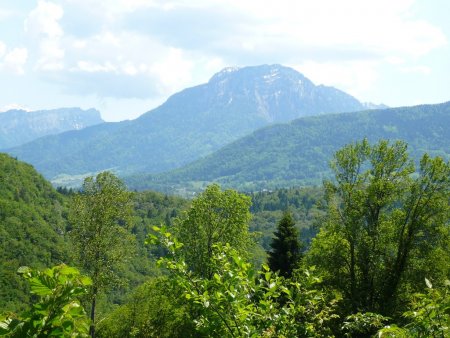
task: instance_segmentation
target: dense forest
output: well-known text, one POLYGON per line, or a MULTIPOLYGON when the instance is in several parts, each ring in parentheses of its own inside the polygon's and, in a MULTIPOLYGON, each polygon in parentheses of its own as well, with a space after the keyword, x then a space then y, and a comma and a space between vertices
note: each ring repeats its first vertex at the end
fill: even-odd
POLYGON ((87 178, 79 191, 55 189, 30 166, 5 155, 0 156, 0 253, 1 257, 0 334, 9 337, 89 337, 372 337, 450 337, 450 164, 440 157, 424 155, 418 164, 408 155, 406 143, 382 141, 372 144, 365 140, 345 145, 330 158, 333 177, 320 187, 282 189, 249 193, 226 190, 214 183, 189 200, 150 191, 132 192, 112 173, 106 172, 87 178))
POLYGON ((350 113, 331 114, 306 117, 260 129, 224 147, 210 155, 193 162, 181 168, 165 173, 151 175, 147 174, 138 175, 126 178, 127 185, 137 189, 154 189, 165 192, 197 191, 212 183, 217 183, 224 187, 247 191, 296 186, 322 185, 323 179, 333 178, 333 173, 328 164, 333 155, 340 147, 366 137, 373 143, 380 139, 403 140, 407 142, 410 155, 418 163, 425 152, 433 156, 440 156, 447 160, 450 159, 450 134, 446 126, 450 125, 450 102, 439 104, 383 109, 350 113))

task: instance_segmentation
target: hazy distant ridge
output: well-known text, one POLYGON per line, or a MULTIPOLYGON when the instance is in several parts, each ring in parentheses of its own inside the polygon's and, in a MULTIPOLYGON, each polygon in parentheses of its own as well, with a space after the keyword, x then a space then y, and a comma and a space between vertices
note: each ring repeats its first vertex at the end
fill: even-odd
POLYGON ((101 117, 99 112, 95 109, 83 110, 79 108, 62 108, 58 109, 33 111, 17 110, 10 110, 0 113, 0 149, 14 147, 26 143, 43 136, 60 133, 71 130, 79 130, 89 126, 99 124, 104 122, 101 117))

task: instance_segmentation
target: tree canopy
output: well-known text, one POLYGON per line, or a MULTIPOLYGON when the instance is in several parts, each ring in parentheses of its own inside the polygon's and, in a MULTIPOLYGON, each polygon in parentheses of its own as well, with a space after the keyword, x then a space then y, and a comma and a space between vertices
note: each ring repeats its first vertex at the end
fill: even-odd
POLYGON ((211 270, 209 266, 213 251, 213 245, 220 243, 225 244, 227 243, 243 254, 247 252, 250 246, 251 242, 248 230, 248 226, 251 216, 249 211, 250 205, 250 198, 233 190, 228 190, 222 191, 219 186, 214 184, 210 186, 193 201, 191 207, 179 218, 175 222, 176 234, 180 241, 184 243, 182 251, 186 262, 192 271, 202 276, 211 276, 211 270))
POLYGON ((448 244, 449 224, 450 166, 438 157, 434 158, 424 155, 420 163, 420 170, 415 174, 415 165, 408 157, 406 144, 399 141, 391 144, 387 141, 382 141, 372 146, 365 140, 346 146, 337 152, 332 163, 332 168, 335 174, 335 181, 329 181, 325 183, 327 195, 328 215, 317 237, 313 240, 311 248, 307 255, 309 263, 318 266, 327 277, 329 283, 343 292, 350 312, 369 311, 390 314, 394 312, 401 299, 404 292, 421 284, 425 277, 443 280, 449 269, 450 248, 448 244))

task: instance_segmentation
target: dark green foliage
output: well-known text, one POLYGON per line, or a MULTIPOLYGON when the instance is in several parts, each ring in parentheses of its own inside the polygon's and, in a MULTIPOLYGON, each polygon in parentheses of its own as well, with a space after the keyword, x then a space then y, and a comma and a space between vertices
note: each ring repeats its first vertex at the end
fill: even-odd
POLYGON ((276 232, 271 244, 271 250, 268 254, 268 264, 271 270, 275 272, 278 271, 281 276, 290 278, 295 268, 298 268, 302 255, 302 246, 299 240, 299 236, 291 213, 287 211, 284 214, 282 219, 278 223, 276 232))
POLYGON ((252 204, 250 209, 252 214, 252 219, 250 223, 250 232, 259 232, 260 236, 258 241, 265 250, 269 251, 273 236, 274 231, 285 210, 289 207, 297 228, 304 243, 307 247, 317 231, 315 225, 325 213, 323 189, 318 187, 311 187, 307 188, 299 188, 279 189, 272 191, 265 191, 248 194, 252 199, 252 204))
POLYGON ((183 187, 194 190, 211 183, 216 182, 226 188, 231 188, 247 191, 306 185, 320 185, 323 179, 333 177, 328 164, 335 151, 347 144, 367 137, 369 141, 376 142, 381 139, 402 140, 409 144, 409 149, 414 160, 418 162, 425 151, 432 156, 439 156, 450 160, 450 102, 441 104, 388 109, 302 118, 287 124, 279 124, 259 130, 233 143, 206 157, 177 170, 159 175, 143 175, 126 179, 128 185, 137 189, 174 190, 183 187))
POLYGON ((35 268, 42 268, 68 261, 67 245, 64 239, 66 207, 64 198, 54 190, 50 184, 29 165, 18 161, 5 154, 0 154, 0 307, 1 311, 22 311, 30 299, 26 290, 26 286, 16 273, 19 267, 25 265, 35 268))
POLYGON ((32 337, 40 338, 51 337, 88 337, 89 320, 80 302, 80 297, 87 293, 87 287, 91 284, 91 280, 87 277, 81 275, 77 269, 64 265, 60 265, 40 272, 26 267, 21 267, 18 271, 29 284, 31 294, 35 295, 38 299, 28 310, 19 316, 12 314, 7 315, 3 320, 0 316, 0 335, 13 338, 32 337))

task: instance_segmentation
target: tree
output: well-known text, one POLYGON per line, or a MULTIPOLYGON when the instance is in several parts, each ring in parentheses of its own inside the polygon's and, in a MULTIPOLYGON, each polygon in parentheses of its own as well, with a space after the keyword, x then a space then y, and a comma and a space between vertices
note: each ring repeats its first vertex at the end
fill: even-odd
POLYGON ((295 227, 295 223, 290 212, 286 211, 277 226, 277 230, 271 244, 272 249, 268 254, 268 265, 273 272, 279 271, 280 275, 286 277, 291 277, 293 271, 298 265, 302 256, 301 249, 302 251, 302 246, 299 241, 297 229, 295 227))
POLYGON ((399 141, 391 144, 387 141, 381 141, 373 147, 365 140, 347 146, 336 153, 332 165, 335 175, 335 182, 325 182, 328 211, 327 218, 318 235, 313 241, 307 257, 308 262, 319 267, 329 283, 343 291, 350 312, 377 312, 387 316, 394 312, 402 294, 406 290, 416 288, 427 275, 441 279, 449 271, 447 262, 450 257, 449 228, 450 166, 439 157, 434 158, 424 155, 420 163, 420 170, 416 174, 414 164, 408 157, 406 144, 399 141))
POLYGON ((123 183, 110 172, 99 173, 96 178, 90 177, 85 179, 81 192, 75 195, 71 204, 69 219, 72 226, 70 234, 79 261, 83 268, 89 275, 93 282, 90 295, 91 303, 90 317, 92 321, 90 331, 91 336, 95 337, 95 316, 96 302, 98 294, 117 281, 117 271, 121 264, 125 262, 132 252, 134 238, 127 230, 132 214, 132 194, 127 191, 123 183))
POLYGON ((218 185, 214 184, 207 187, 206 190, 193 200, 191 207, 183 216, 175 220, 175 228, 176 234, 179 240, 185 244, 182 250, 185 260, 191 270, 197 274, 204 277, 212 277, 211 270, 209 265, 213 251, 213 245, 218 243, 229 244, 239 252, 245 254, 248 250, 251 242, 248 230, 248 225, 251 216, 249 211, 250 203, 250 198, 233 190, 228 190, 222 191, 218 185))

